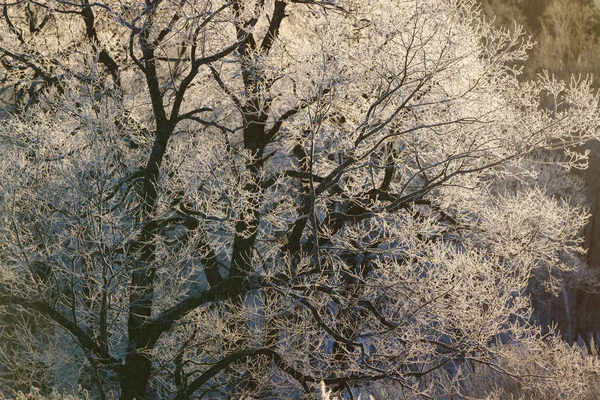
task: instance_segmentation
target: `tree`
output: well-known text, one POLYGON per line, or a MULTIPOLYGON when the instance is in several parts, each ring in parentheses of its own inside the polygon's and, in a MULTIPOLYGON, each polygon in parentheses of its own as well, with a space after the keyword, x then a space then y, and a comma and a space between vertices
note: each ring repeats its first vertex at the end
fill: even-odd
POLYGON ((530 33, 533 31, 529 26, 529 19, 537 19, 541 5, 534 2, 528 2, 527 4, 535 6, 536 11, 533 17, 525 14, 525 4, 520 0, 510 0, 506 1, 494 0, 480 0, 480 4, 482 15, 491 20, 493 20, 494 26, 508 28, 510 29, 517 25, 524 27, 526 32, 530 33))
POLYGON ((579 1, 569 2, 562 0, 551 0, 546 6, 543 13, 540 17, 541 28, 538 37, 539 44, 535 49, 532 59, 534 71, 545 68, 562 77, 567 77, 574 73, 591 74, 596 74, 597 59, 595 55, 598 47, 597 29, 598 25, 598 11, 592 3, 579 1))
MULTIPOLYGON (((495 23, 510 29, 517 23, 523 25, 537 43, 529 58, 524 64, 524 73, 520 76, 520 80, 530 79, 546 68, 558 78, 567 79, 572 75, 590 76, 594 78, 594 87, 597 88, 597 69, 598 61, 596 56, 598 43, 598 8, 592 0, 563 1, 559 0, 544 0, 523 2, 519 0, 499 2, 495 0, 482 0, 482 10, 488 18, 494 18, 495 23)), ((596 178, 598 167, 599 142, 594 140, 585 144, 585 148, 591 155, 588 167, 584 170, 572 171, 583 179, 586 195, 585 203, 589 205, 591 215, 585 230, 585 239, 587 278, 579 270, 576 276, 565 276, 560 298, 539 290, 532 284, 532 303, 535 309, 535 319, 543 325, 554 321, 565 339, 571 343, 584 341, 589 342, 593 336, 598 343, 600 327, 597 323, 600 319, 596 317, 598 298, 598 278, 592 278, 597 272, 599 262, 598 241, 598 220, 600 216, 598 205, 599 186, 596 178)), ((541 98, 542 106, 554 109, 553 99, 541 98)))
POLYGON ((526 380, 518 367, 536 360, 539 374, 553 379, 538 386, 580 395, 591 363, 560 341, 544 338, 530 321, 530 306, 524 291, 532 273, 570 271, 577 263, 586 211, 567 196, 578 189, 562 167, 584 166, 586 157, 576 147, 593 136, 598 123, 597 98, 586 81, 560 82, 545 74, 537 82, 518 83, 515 62, 523 60, 530 45, 516 32, 499 31, 480 21, 472 0, 379 1, 214 1, 78 2, 42 0, 4 4, 0 40, 4 79, 17 99, 11 116, 2 122, 0 303, 7 326, 0 358, 6 366, 27 355, 34 361, 22 367, 30 373, 6 373, 8 384, 36 385, 44 372, 49 386, 84 386, 101 399, 113 391, 123 399, 216 397, 297 398, 316 389, 321 382, 337 394, 391 389, 433 395, 462 393, 461 383, 474 364, 526 380), (540 95, 556 98, 556 113, 538 109, 540 95), (550 149, 564 149, 563 158, 547 156, 550 149), (509 362, 523 348, 528 357, 509 362), (547 160, 536 163, 533 151, 547 160))

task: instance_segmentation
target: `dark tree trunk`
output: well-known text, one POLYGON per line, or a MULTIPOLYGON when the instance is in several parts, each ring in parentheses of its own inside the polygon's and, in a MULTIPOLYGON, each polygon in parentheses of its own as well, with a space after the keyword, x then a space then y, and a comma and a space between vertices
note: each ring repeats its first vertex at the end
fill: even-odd
POLYGON ((126 370, 120 383, 121 389, 121 400, 141 400, 146 399, 146 392, 151 373, 152 364, 150 359, 145 355, 141 353, 129 353, 126 358, 126 370))

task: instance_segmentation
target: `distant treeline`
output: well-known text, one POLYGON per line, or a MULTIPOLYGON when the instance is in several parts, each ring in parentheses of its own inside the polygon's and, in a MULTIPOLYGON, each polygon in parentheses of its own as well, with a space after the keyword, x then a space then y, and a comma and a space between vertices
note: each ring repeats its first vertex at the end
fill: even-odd
POLYGON ((514 27, 515 23, 522 25, 537 43, 528 61, 524 66, 523 77, 527 79, 535 77, 542 69, 546 69, 558 78, 569 79, 571 75, 592 75, 597 82, 600 74, 599 40, 600 36, 600 13, 593 0, 481 0, 482 6, 482 11, 487 18, 494 18, 497 25, 510 29, 514 27))

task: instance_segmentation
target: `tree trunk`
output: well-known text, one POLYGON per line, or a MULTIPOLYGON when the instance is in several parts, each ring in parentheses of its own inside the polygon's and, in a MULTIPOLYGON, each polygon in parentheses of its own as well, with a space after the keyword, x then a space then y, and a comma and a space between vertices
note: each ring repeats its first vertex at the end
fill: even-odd
POLYGON ((121 400, 141 400, 146 399, 146 391, 151 374, 152 364, 150 359, 145 354, 137 352, 128 354, 126 358, 126 364, 124 376, 122 378, 120 383, 121 391, 121 400))

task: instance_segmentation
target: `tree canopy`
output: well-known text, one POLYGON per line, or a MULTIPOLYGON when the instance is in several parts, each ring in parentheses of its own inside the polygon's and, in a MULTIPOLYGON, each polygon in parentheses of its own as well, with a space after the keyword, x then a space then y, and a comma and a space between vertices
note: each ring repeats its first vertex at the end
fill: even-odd
POLYGON ((599 99, 586 80, 559 81, 544 73, 536 81, 518 82, 519 65, 532 45, 518 31, 498 30, 480 19, 474 1, 466 0, 326 0, 168 0, 79 2, 42 0, 3 3, 0 30, 0 77, 13 105, 0 125, 0 318, 6 322, 0 333, 0 379, 16 390, 35 386, 73 390, 79 385, 100 399, 113 394, 123 399, 175 398, 300 398, 321 389, 342 395, 433 396, 466 394, 468 375, 477 370, 527 383, 531 392, 581 396, 596 362, 552 336, 543 336, 530 319, 531 308, 525 290, 533 274, 555 288, 561 275, 578 268, 586 211, 579 202, 581 185, 566 169, 585 166, 586 156, 579 146, 597 135, 599 99), (541 97, 552 100, 552 110, 539 107, 541 97))

